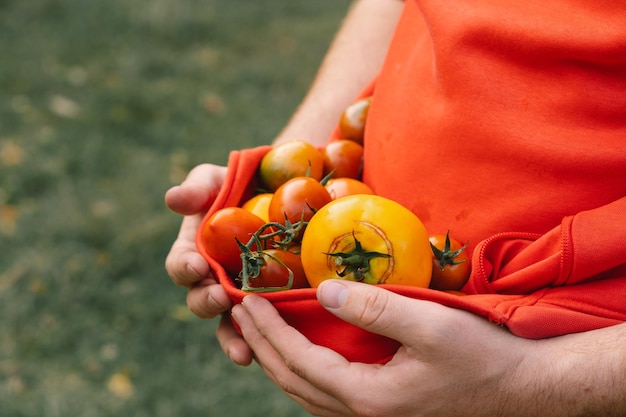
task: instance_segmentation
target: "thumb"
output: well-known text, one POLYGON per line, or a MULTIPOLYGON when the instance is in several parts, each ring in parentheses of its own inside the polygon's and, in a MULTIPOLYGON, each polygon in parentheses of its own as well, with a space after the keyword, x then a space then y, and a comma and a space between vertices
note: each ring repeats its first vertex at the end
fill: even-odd
POLYGON ((382 335, 401 342, 408 342, 407 337, 413 339, 416 333, 420 331, 420 322, 428 322, 428 320, 419 320, 419 317, 433 317, 433 308, 437 308, 435 303, 412 299, 394 293, 378 286, 342 280, 328 280, 319 285, 317 292, 317 297, 321 304, 330 312, 343 320, 376 334, 382 335), (414 318, 418 320, 413 320, 408 318, 414 318))
POLYGON ((184 215, 193 215, 207 210, 220 190, 223 183, 227 168, 210 164, 202 164, 195 167, 191 170, 186 178, 180 185, 170 188, 165 195, 165 203, 174 212, 184 215))

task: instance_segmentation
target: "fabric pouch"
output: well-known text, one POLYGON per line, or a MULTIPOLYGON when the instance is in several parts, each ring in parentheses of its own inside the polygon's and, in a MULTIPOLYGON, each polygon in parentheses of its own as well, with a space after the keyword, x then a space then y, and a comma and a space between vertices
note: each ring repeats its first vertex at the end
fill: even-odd
MULTIPOLYGON (((498 235, 481 243, 474 252, 472 263, 479 273, 473 273, 466 288, 469 295, 461 296, 441 291, 415 287, 380 285, 386 289, 407 297, 431 301, 477 314, 506 327, 514 334, 528 338, 542 338, 595 329, 620 323, 626 320, 626 272, 610 279, 596 279, 588 281, 565 283, 555 287, 538 281, 534 284, 522 278, 524 285, 519 287, 520 280, 503 280, 491 282, 496 264, 503 262, 502 258, 515 252, 517 247, 536 242, 541 236, 511 233, 498 235)), ((316 298, 316 289, 306 288, 258 294, 270 301, 288 324, 297 329, 313 343, 330 348, 353 362, 384 363, 390 360, 400 346, 398 342, 379 335, 373 334, 339 319, 324 309, 316 298)), ((210 216, 220 208, 239 205, 254 195, 257 185, 256 170, 263 156, 270 150, 270 145, 230 153, 225 181, 216 199, 206 214, 199 230, 210 216)), ((199 252, 206 258, 212 269, 234 303, 240 303, 247 293, 237 288, 233 280, 216 261, 211 258, 203 247, 199 231, 196 241, 199 252)))

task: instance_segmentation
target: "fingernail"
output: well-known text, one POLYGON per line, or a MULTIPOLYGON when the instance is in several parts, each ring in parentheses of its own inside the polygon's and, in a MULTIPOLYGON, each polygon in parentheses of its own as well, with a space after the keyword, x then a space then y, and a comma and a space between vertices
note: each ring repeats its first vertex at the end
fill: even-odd
POLYGON ((243 297, 240 304, 243 306, 244 306, 248 303, 246 303, 251 296, 249 295, 247 295, 243 297))
POLYGON ((242 308, 242 306, 238 304, 237 304, 235 305, 234 305, 230 312, 231 318, 236 326, 240 326, 239 325, 237 318, 242 308))
POLYGON ((330 280, 324 282, 319 286, 317 294, 318 294, 318 299, 325 308, 335 309, 342 307, 346 300, 348 292, 348 287, 338 280, 330 280))

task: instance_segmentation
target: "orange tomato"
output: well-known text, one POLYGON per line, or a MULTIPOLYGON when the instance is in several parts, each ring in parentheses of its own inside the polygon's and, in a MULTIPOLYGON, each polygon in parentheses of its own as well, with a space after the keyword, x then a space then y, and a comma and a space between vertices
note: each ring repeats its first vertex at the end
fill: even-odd
POLYGON ((332 178, 349 177, 349 178, 360 179, 362 170, 363 160, 363 146, 356 142, 346 139, 331 141, 321 150, 324 161, 324 176, 332 172, 332 178))
POLYGON ((308 221, 316 211, 332 200, 330 195, 323 185, 318 181, 309 177, 298 177, 289 180, 277 189, 270 202, 269 209, 269 221, 284 224, 287 218, 292 224, 301 221, 308 221))
POLYGON ((371 102, 371 97, 367 97, 356 101, 346 108, 341 116, 339 124, 339 131, 344 138, 352 140, 361 144, 363 143, 364 133, 367 117, 371 102))
POLYGON ((321 152, 314 146, 306 141, 297 139, 279 144, 263 156, 258 169, 260 179, 263 185, 271 192, 275 191, 280 186, 290 179, 302 176, 307 176, 317 180, 321 180, 323 173, 324 162, 321 152))
POLYGON ((265 224, 264 220, 242 208, 238 207, 227 207, 216 211, 203 225, 201 233, 201 243, 208 254, 212 258, 222 265, 226 272, 231 276, 237 276, 242 268, 241 251, 236 241, 236 239, 245 244, 250 240, 251 236, 265 224))
POLYGON ((433 264, 430 288, 439 290, 450 291, 459 291, 465 284, 469 278, 471 272, 470 255, 465 249, 467 245, 462 245, 456 240, 450 237, 449 232, 445 235, 439 234, 431 235, 429 239, 432 251, 432 262, 433 264))
POLYGON ((353 178, 342 177, 340 178, 332 178, 326 182, 325 187, 333 199, 336 199, 350 195, 361 194, 368 194, 373 195, 374 193, 372 189, 366 184, 353 178))

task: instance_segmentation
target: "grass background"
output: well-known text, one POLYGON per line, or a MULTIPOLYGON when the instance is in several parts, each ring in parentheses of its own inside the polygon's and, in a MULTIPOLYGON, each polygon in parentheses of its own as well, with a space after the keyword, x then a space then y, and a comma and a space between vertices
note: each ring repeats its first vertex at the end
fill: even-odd
POLYGON ((305 414, 265 378, 257 367, 240 368, 227 361, 214 338, 215 323, 194 318, 185 307, 185 290, 171 284, 162 263, 178 230, 180 218, 164 208, 164 190, 181 181, 189 169, 202 161, 224 164, 230 150, 268 143, 286 121, 304 93, 349 3, 337 0, 179 0, 0 0, 0 285, 0 413, 3 417, 92 416, 301 416, 305 414))

